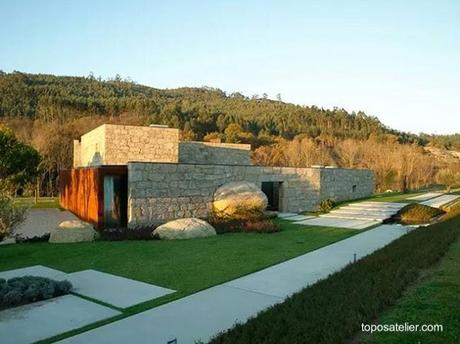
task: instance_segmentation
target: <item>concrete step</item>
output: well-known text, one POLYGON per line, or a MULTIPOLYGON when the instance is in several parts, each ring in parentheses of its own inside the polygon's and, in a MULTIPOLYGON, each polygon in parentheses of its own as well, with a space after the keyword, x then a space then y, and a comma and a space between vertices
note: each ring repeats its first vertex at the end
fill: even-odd
POLYGON ((328 218, 347 219, 367 220, 372 221, 370 220, 377 221, 382 221, 388 218, 389 217, 376 216, 368 215, 370 216, 364 215, 354 215, 340 214, 334 215, 336 214, 323 214, 325 215, 320 215, 321 218, 328 218))

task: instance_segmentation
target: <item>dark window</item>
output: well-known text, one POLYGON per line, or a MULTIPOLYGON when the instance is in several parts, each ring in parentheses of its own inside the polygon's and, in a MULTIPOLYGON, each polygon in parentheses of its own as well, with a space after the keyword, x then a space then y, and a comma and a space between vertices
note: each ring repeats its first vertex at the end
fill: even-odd
POLYGON ((352 192, 355 192, 357 187, 357 185, 353 185, 352 188, 352 192))
POLYGON ((262 190, 265 194, 267 197, 268 201, 268 205, 267 210, 278 211, 279 209, 279 194, 281 182, 262 182, 262 190))
POLYGON ((108 227, 121 227, 126 226, 127 220, 127 183, 126 176, 114 175, 106 175, 103 182, 104 184, 104 225, 108 227))

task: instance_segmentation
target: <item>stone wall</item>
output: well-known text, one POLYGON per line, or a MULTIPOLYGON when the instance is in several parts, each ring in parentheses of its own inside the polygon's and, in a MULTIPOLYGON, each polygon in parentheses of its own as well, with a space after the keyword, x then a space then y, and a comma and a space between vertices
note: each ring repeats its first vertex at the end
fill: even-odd
POLYGON ((125 165, 130 161, 178 162, 179 130, 159 127, 150 127, 111 125, 105 124, 83 135, 79 145, 74 144, 74 167, 100 166, 103 165, 125 165), (80 149, 80 155, 76 150, 80 149), (78 155, 80 158, 78 162, 78 155))
POLYGON ((251 150, 251 146, 247 144, 234 144, 222 143, 200 142, 180 142, 179 147, 179 163, 207 164, 236 165, 251 165, 251 160, 250 156, 251 150))
POLYGON ((117 125, 105 125, 106 129, 105 164, 110 165, 126 165, 129 161, 162 162, 178 162, 179 129, 157 127, 125 126, 117 125))
POLYGON ((147 163, 132 162, 128 163, 128 227, 133 228, 158 224, 169 220, 187 217, 207 218, 212 210, 213 194, 218 187, 228 182, 245 180, 254 183, 260 187, 263 182, 281 182, 280 189, 280 211, 287 212, 299 212, 317 209, 320 201, 329 198, 333 198, 337 201, 359 198, 369 196, 373 193, 373 172, 369 170, 314 168, 299 168, 222 165, 148 163, 147 163))
POLYGON ((285 211, 297 212, 315 208, 319 201, 320 170, 308 168, 308 169, 272 167, 218 165, 180 164, 138 163, 128 163, 128 226, 132 228, 157 224, 173 219, 187 217, 195 217, 206 218, 211 213, 213 194, 218 187, 228 182, 245 180, 254 183, 260 187, 263 181, 273 181, 282 182, 280 190, 280 210, 285 211))
POLYGON ((358 169, 321 168, 321 190, 320 197, 322 200, 330 198, 336 201, 342 201, 356 199, 370 196, 374 190, 374 174, 372 170, 358 169))
MULTIPOLYGON (((105 124, 81 136, 80 147, 80 165, 77 167, 99 166, 104 164, 105 146, 105 124)), ((74 157, 79 155, 74 153, 74 157)), ((74 143, 74 149, 76 146, 74 143)), ((76 163, 74 160, 74 165, 76 163)))
POLYGON ((74 168, 82 166, 81 157, 81 145, 79 140, 73 140, 73 166, 74 168))

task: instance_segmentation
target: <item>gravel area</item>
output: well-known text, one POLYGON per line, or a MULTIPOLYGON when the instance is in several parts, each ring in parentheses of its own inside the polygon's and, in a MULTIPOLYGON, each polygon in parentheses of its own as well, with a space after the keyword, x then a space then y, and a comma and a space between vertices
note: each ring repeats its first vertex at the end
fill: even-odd
POLYGON ((45 208, 41 209, 32 209, 28 210, 25 221, 19 226, 14 230, 14 235, 19 235, 25 238, 30 238, 43 235, 49 233, 53 230, 62 222, 68 220, 78 220, 78 218, 74 215, 68 211, 62 211, 58 209, 54 208, 45 208))

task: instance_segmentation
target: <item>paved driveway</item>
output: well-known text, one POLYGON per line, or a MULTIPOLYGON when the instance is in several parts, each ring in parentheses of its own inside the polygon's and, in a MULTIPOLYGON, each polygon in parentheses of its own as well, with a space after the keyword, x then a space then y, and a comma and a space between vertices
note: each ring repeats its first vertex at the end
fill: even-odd
POLYGON ((62 211, 56 208, 50 208, 36 209, 32 208, 27 212, 25 221, 19 226, 14 230, 14 234, 25 238, 29 238, 37 236, 41 236, 49 233, 53 230, 62 222, 68 220, 78 220, 78 218, 74 215, 68 211, 62 211))

